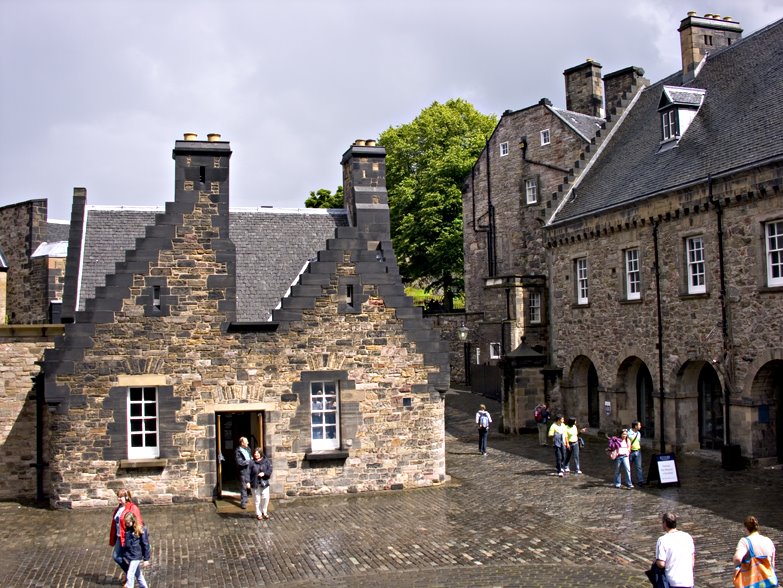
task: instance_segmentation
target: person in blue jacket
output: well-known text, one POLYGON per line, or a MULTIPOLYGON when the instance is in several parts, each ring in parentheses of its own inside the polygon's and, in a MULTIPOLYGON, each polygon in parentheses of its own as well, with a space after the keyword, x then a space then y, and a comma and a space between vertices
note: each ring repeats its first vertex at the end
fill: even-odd
POLYGON ((125 543, 123 549, 123 557, 128 563, 125 588, 134 588, 136 580, 141 588, 149 588, 142 572, 142 567, 148 567, 150 558, 150 548, 147 529, 133 513, 129 512, 125 515, 125 543))

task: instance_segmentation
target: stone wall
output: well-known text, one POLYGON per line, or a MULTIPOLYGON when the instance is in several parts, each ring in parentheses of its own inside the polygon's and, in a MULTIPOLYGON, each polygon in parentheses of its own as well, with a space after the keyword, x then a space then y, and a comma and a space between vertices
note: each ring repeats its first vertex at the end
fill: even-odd
MULTIPOLYGON (((568 412, 587 422, 586 369, 591 362, 598 374, 602 428, 608 431, 631 421, 637 413, 634 372, 642 363, 650 370, 655 388, 655 415, 659 415, 657 297, 654 268, 657 233, 663 330, 662 348, 665 403, 664 437, 668 445, 686 449, 699 447, 698 374, 704 366, 711 366, 722 385, 731 388, 730 422, 731 442, 740 444, 744 455, 755 456, 765 452, 752 439, 748 420, 769 391, 753 390, 757 372, 783 355, 783 292, 765 287, 763 222, 781 218, 783 199, 780 190, 783 168, 776 165, 715 182, 712 188, 714 201, 710 202, 706 183, 583 223, 574 223, 550 232, 552 303, 557 320, 553 330, 553 350, 556 363, 564 369, 563 395, 568 412), (688 295, 686 286, 684 241, 690 235, 703 235, 707 267, 707 294, 688 295), (642 295, 639 301, 627 301, 624 295, 624 250, 633 246, 640 249, 642 295), (723 209, 728 345, 735 352, 724 357, 717 220, 717 203, 723 209), (574 261, 587 256, 589 271, 589 305, 575 304, 574 261), (609 417, 603 414, 604 400, 612 403, 613 412, 609 417)), ((766 428, 774 428, 775 416, 771 415, 766 428)))
MULTIPOLYGON (((36 484, 36 397, 43 391, 34 384, 40 371, 40 364, 44 350, 53 346, 54 334, 61 331, 49 329, 49 333, 44 333, 40 328, 17 327, 0 327, 0 356, 2 360, 0 367, 0 444, 2 455, 0 462, 0 500, 22 499, 31 500, 36 498, 37 491, 36 484)), ((48 440, 48 410, 42 414, 44 421, 44 451, 48 440)), ((44 453, 41 461, 47 461, 48 455, 44 453)), ((44 484, 44 491, 48 491, 48 484, 44 484)))

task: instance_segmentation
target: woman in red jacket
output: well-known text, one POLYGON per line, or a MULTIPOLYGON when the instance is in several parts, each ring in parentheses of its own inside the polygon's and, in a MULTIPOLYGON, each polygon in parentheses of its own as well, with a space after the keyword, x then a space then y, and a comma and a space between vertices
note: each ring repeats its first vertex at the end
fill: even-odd
POLYGON ((117 491, 118 505, 114 511, 111 523, 109 539, 109 544, 114 548, 112 556, 114 560, 123 571, 127 573, 129 564, 123 560, 123 550, 126 535, 125 530, 125 514, 129 512, 134 514, 140 525, 143 525, 141 514, 139 508, 133 501, 131 491, 127 489, 122 489, 117 491))

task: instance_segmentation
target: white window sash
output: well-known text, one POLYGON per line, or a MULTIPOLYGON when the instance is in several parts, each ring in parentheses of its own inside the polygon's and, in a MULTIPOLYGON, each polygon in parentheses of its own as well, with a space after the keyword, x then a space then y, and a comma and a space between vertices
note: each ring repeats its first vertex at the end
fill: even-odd
POLYGON ((127 400, 127 449, 128 459, 154 459, 160 457, 159 404, 159 390, 155 387, 134 387, 128 387, 127 400), (137 391, 141 391, 141 398, 131 398, 137 396, 137 391), (152 398, 147 397, 152 393, 152 398))
POLYGON ((541 322, 541 292, 531 292, 529 296, 529 319, 531 324, 536 324, 541 322))
POLYGON ((537 203, 537 181, 534 179, 528 179, 525 184, 526 194, 526 204, 533 204, 537 203))
POLYGON ((541 145, 546 145, 550 144, 551 136, 550 138, 550 133, 549 129, 546 129, 541 131, 540 135, 541 141, 541 145))
POLYGON ((641 296, 640 282, 639 253, 638 249, 626 250, 625 260, 626 264, 626 296, 627 300, 639 300, 641 296))
POLYGON ((319 381, 310 383, 311 431, 311 445, 313 451, 333 450, 340 448, 340 431, 339 388, 336 381, 319 381))
POLYGON ((783 286, 783 220, 767 223, 765 233, 766 237, 765 241, 767 265, 767 287, 776 287, 783 286))
POLYGON ((501 143, 500 144, 500 156, 503 157, 508 155, 509 151, 508 142, 503 142, 501 143))
POLYGON ((706 270, 704 252, 704 245, 702 237, 692 237, 687 239, 687 258, 688 294, 701 294, 706 292, 706 285, 705 276, 706 270))
POLYGON ((583 258, 576 261, 577 292, 577 304, 588 304, 588 275, 587 260, 583 258))

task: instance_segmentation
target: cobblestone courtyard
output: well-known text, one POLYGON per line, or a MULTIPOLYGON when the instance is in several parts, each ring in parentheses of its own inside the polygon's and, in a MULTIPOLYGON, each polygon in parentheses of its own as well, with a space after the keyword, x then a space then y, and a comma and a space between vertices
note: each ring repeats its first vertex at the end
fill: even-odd
MULTIPOLYGON (((273 501, 272 520, 260 523, 250 512, 219 514, 211 503, 157 507, 140 504, 150 529, 153 552, 152 565, 145 574, 152 587, 300 587, 320 585, 351 587, 412 586, 475 587, 494 586, 649 587, 643 572, 649 566, 660 529, 659 516, 663 510, 675 510, 681 518, 681 528, 693 535, 697 550, 696 585, 722 588, 731 584, 731 554, 742 532, 741 520, 747 513, 757 514, 763 529, 779 546, 783 544, 783 509, 778 498, 783 475, 779 467, 737 472, 723 471, 718 460, 690 454, 677 460, 682 487, 614 489, 610 464, 603 452, 604 442, 589 442, 582 455, 583 476, 553 477, 552 448, 539 447, 536 435, 508 436, 491 433, 488 457, 478 455, 473 415, 479 402, 486 402, 497 420, 497 404, 455 390, 447 395, 447 464, 451 481, 443 487, 397 492, 273 501)), ((119 574, 107 543, 110 510, 53 511, 12 503, 0 503, 0 585, 12 587, 56 587, 119 586, 119 574)))

